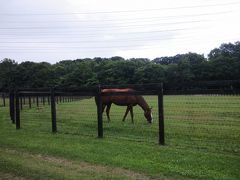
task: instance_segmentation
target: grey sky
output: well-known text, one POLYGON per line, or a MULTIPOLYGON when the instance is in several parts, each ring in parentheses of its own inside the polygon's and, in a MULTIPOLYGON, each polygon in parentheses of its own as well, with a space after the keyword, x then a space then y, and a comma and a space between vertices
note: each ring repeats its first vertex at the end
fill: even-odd
POLYGON ((176 1, 170 0, 166 1, 160 0, 123 0, 119 1, 109 0, 43 0, 39 1, 27 0, 1 0, 0 15, 0 60, 4 58, 12 58, 19 62, 28 60, 35 61, 47 61, 53 63, 65 59, 121 56, 125 58, 138 57, 144 57, 152 59, 156 57, 176 55, 180 53, 195 52, 206 55, 212 49, 219 46, 222 42, 234 42, 240 40, 240 26, 238 20, 240 16, 240 0, 186 0, 176 1))

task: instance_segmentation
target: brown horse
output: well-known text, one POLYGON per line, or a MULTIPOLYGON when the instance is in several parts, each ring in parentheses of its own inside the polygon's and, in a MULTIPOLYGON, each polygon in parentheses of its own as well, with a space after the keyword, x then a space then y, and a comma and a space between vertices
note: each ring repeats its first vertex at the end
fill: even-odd
MULTIPOLYGON (((105 107, 107 107, 106 110, 108 121, 110 121, 110 117, 109 114, 112 103, 116 105, 123 106, 127 106, 127 108, 124 116, 122 121, 125 121, 125 118, 130 110, 132 122, 133 124, 133 106, 139 105, 143 110, 144 111, 144 115, 148 122, 151 123, 153 122, 152 114, 151 109, 145 100, 142 96, 138 95, 124 94, 125 95, 118 95, 102 96, 102 114, 104 111, 105 107)), ((126 92, 126 93, 130 92, 131 93, 136 91, 132 89, 103 89, 102 92, 105 93, 124 92, 122 93, 126 92)))

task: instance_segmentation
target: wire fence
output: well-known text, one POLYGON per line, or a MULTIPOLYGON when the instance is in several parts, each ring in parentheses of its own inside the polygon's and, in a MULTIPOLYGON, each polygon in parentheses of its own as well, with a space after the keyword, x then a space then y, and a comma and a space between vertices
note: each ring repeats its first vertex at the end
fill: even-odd
MULTIPOLYGON (((48 96, 21 96, 20 99, 20 106, 19 104, 21 111, 21 126, 23 129, 30 130, 37 132, 51 132, 52 128, 52 124, 51 119, 52 119, 51 114, 51 106, 50 97, 48 96)), ((62 96, 61 97, 57 96, 56 95, 55 100, 57 107, 61 107, 62 105, 60 104, 65 104, 65 105, 69 104, 73 101, 77 99, 72 97, 66 96, 68 97, 62 96)), ((62 111, 61 108, 56 109, 58 112, 62 111)), ((59 116, 59 123, 61 119, 61 116, 59 116)), ((68 112, 66 113, 70 113, 72 112, 68 112)))
POLYGON ((196 146, 201 144, 201 148, 223 149, 227 149, 228 151, 232 151, 236 148, 236 144, 240 143, 239 139, 240 129, 240 96, 238 95, 234 96, 224 95, 219 96, 217 95, 208 96, 210 95, 189 95, 185 96, 166 96, 165 105, 166 138, 169 143, 181 146, 196 146))
POLYGON ((75 135, 84 135, 88 136, 97 137, 97 108, 94 97, 89 97, 81 96, 83 97, 79 97, 77 101, 75 101, 59 104, 57 105, 56 109, 57 115, 58 133, 61 133, 75 135))
POLYGON ((42 97, 37 97, 25 98, 26 97, 22 98, 21 115, 21 128, 28 131, 33 131, 37 133, 47 133, 51 132, 51 109, 49 104, 44 102, 44 101, 42 97))
MULTIPOLYGON (((172 144, 180 147, 187 146, 193 146, 201 148, 213 149, 226 149, 229 151, 236 149, 236 142, 240 143, 239 139, 240 129, 240 95, 233 96, 227 95, 166 95, 164 99, 165 132, 166 144, 172 144)), ((152 111, 154 120, 152 124, 148 124, 143 114, 142 110, 139 106, 133 107, 134 117, 134 122, 133 124, 129 113, 124 123, 122 120, 127 107, 122 106, 112 105, 110 112, 110 122, 108 122, 105 111, 103 114, 103 122, 104 138, 122 139, 131 141, 146 142, 156 144, 158 137, 158 125, 157 96, 144 96, 147 102, 153 107, 152 111)), ((58 133, 62 134, 73 135, 97 137, 97 108, 94 97, 80 97, 79 99, 69 102, 59 103, 56 105, 58 133)), ((33 105, 31 109, 26 105, 21 112, 22 125, 23 129, 33 131, 36 133, 47 133, 51 132, 51 109, 49 105, 40 104, 38 107, 33 105)))
MULTIPOLYGON (((226 151, 237 151, 240 147, 240 94, 235 92, 231 94, 206 94, 206 92, 202 94, 184 94, 180 90, 178 95, 168 95, 164 95, 164 112, 165 134, 166 144, 172 144, 176 147, 195 147, 200 149, 208 149, 214 151, 218 149, 226 151)), ((144 112, 142 108, 138 106, 133 106, 134 120, 133 124, 129 113, 124 123, 122 120, 126 110, 126 106, 122 106, 112 105, 110 112, 110 123, 107 119, 106 112, 103 113, 103 130, 105 138, 124 139, 124 140, 144 142, 156 144, 159 136, 159 100, 157 95, 143 95, 144 98, 150 107, 152 107, 153 123, 149 124, 144 116, 144 112)), ((78 96, 74 95, 62 96, 54 96, 56 105, 57 132, 61 134, 83 136, 89 136, 94 138, 98 136, 98 111, 95 96, 78 96)), ((47 95, 43 96, 21 96, 20 100, 21 108, 21 128, 28 131, 33 131, 36 133, 49 133, 52 129, 52 114, 50 96, 47 95)))
MULTIPOLYGON (((143 110, 138 106, 133 107, 134 117, 134 123, 132 123, 131 118, 129 113, 124 123, 122 120, 126 110, 125 106, 112 105, 110 112, 111 121, 109 123, 105 112, 103 114, 103 121, 104 137, 108 138, 109 137, 113 138, 126 139, 136 141, 145 141, 152 142, 156 143, 158 136, 158 119, 157 96, 145 96, 146 101, 153 107, 153 117, 154 121, 151 125, 145 119, 143 110)), ((95 97, 90 97, 82 96, 73 101, 69 102, 60 103, 56 104, 57 130, 59 134, 81 135, 95 137, 97 137, 97 106, 95 101, 95 97)), ((51 132, 51 109, 49 105, 43 105, 41 102, 37 107, 36 104, 32 104, 31 109, 26 103, 21 112, 21 127, 24 129, 30 129, 36 132, 51 132)))

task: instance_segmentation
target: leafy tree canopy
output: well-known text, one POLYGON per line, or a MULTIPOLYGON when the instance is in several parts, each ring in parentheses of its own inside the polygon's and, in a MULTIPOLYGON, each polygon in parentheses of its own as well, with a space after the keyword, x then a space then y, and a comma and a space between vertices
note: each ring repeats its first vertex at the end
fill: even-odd
POLYGON ((162 82, 175 84, 176 85, 180 83, 198 81, 240 79, 240 42, 223 44, 218 48, 213 49, 209 54, 207 58, 200 54, 190 52, 185 54, 180 54, 170 57, 162 57, 156 58, 152 61, 146 58, 137 58, 125 59, 119 56, 108 58, 97 57, 92 59, 90 58, 71 60, 64 60, 54 64, 50 64, 45 62, 37 63, 28 61, 18 64, 13 60, 5 58, 0 63, 0 89, 31 87, 33 88, 54 86, 69 87, 83 87, 101 84, 126 84, 157 83, 162 82))

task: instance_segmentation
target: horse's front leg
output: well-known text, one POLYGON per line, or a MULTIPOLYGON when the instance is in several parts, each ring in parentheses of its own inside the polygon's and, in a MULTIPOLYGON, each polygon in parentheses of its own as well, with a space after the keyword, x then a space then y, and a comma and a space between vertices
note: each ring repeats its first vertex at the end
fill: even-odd
POLYGON ((122 121, 125 121, 125 119, 130 109, 130 105, 129 107, 128 105, 124 116, 122 121))
POLYGON ((108 104, 107 107, 106 112, 108 120, 108 122, 110 122, 110 118, 109 114, 110 112, 111 104, 108 104))

